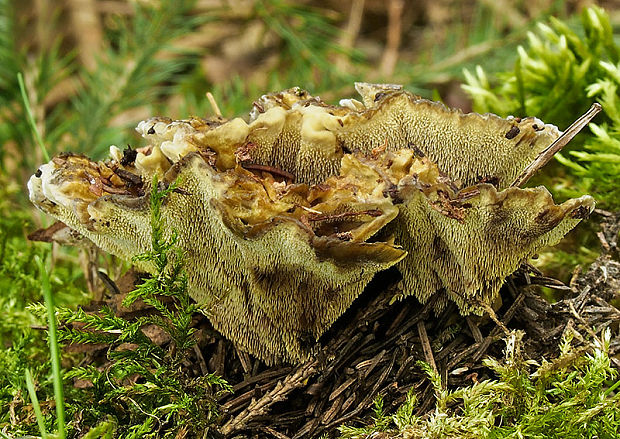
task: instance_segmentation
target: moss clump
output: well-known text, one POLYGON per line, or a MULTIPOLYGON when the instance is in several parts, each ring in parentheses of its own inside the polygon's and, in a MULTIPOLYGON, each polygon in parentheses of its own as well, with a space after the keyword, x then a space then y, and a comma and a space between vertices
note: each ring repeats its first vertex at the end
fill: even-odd
POLYGON ((579 114, 586 110, 592 100, 597 100, 602 104, 604 116, 599 124, 590 124, 591 136, 584 139, 582 147, 557 156, 558 160, 565 165, 577 178, 561 178, 554 185, 568 196, 585 191, 594 194, 601 207, 616 210, 620 207, 620 187, 615 183, 620 172, 620 96, 617 89, 620 84, 620 46, 616 43, 608 14, 601 8, 594 6, 584 9, 581 15, 581 25, 574 29, 566 22, 553 18, 547 23, 538 23, 538 33, 528 33, 529 43, 527 47, 519 47, 517 60, 513 70, 500 73, 493 80, 489 79, 482 68, 478 67, 475 73, 465 71, 466 84, 464 88, 472 97, 476 111, 519 116, 534 114, 550 123, 556 124, 563 129, 579 114))
POLYGON ((617 370, 612 367, 608 353, 611 331, 604 331, 602 338, 590 351, 572 346, 570 336, 565 337, 560 348, 560 356, 551 363, 543 360, 542 364, 524 358, 520 352, 522 332, 512 332, 506 339, 505 357, 502 361, 487 359, 485 363, 498 377, 451 391, 445 389, 439 375, 423 362, 419 363, 428 375, 434 389, 437 402, 435 410, 427 416, 416 416, 417 399, 411 390, 404 404, 392 415, 384 414, 381 399, 375 401, 375 415, 373 425, 362 427, 340 426, 341 437, 348 439, 368 437, 375 432, 385 432, 385 437, 414 438, 509 438, 533 437, 556 438, 617 438, 617 426, 620 421, 620 397, 616 390, 620 383, 612 381, 617 377, 617 370))

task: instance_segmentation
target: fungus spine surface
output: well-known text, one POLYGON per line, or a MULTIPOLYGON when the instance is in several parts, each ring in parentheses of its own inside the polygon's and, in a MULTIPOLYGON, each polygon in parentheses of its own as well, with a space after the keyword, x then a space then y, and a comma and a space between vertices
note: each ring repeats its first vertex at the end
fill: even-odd
MULTIPOLYGON (((413 295, 423 302, 439 291, 438 309, 452 299, 463 314, 482 312, 483 305, 493 303, 505 278, 542 247, 555 244, 595 207, 592 197, 585 196, 556 205, 544 187, 523 189, 509 186, 519 173, 561 134, 557 129, 534 118, 500 118, 494 115, 466 114, 414 96, 396 85, 356 84, 363 100, 343 100, 339 106, 329 105, 299 88, 266 95, 256 101, 249 119, 197 118, 176 121, 161 117, 144 120, 136 128, 148 144, 133 151, 110 147, 110 159, 97 163, 81 155, 61 154, 42 166, 28 183, 32 203, 105 250, 127 260, 150 249, 149 184, 155 174, 165 185, 177 180, 180 189, 168 195, 161 212, 169 233, 175 230, 185 257, 190 293, 194 299, 209 306, 208 316, 218 330, 241 348, 269 362, 304 360, 317 340, 359 295, 377 272, 396 265, 404 278, 402 296, 413 295)), ((138 268, 150 272, 154 267, 140 262, 138 268)))

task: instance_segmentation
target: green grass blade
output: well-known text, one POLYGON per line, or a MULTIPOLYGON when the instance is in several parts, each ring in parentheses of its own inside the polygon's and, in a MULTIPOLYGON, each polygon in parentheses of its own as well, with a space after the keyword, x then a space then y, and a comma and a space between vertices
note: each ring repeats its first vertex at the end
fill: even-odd
POLYGON ((41 286, 47 310, 48 322, 49 344, 52 368, 55 401, 56 405, 57 419, 58 436, 64 439, 66 436, 63 389, 62 374, 60 364, 60 352, 58 343, 55 310, 49 276, 45 268, 43 261, 38 257, 35 258, 40 272, 41 286))
POLYGON ((25 376, 26 384, 33 408, 39 429, 41 435, 43 439, 47 439, 47 434, 45 428, 44 420, 34 386, 33 378, 29 369, 25 369, 25 376))
POLYGON ((35 138, 40 148, 44 158, 46 162, 50 162, 50 158, 41 136, 35 122, 27 95, 23 78, 22 74, 18 73, 17 77, 23 102, 25 107, 29 124, 33 132, 35 138))

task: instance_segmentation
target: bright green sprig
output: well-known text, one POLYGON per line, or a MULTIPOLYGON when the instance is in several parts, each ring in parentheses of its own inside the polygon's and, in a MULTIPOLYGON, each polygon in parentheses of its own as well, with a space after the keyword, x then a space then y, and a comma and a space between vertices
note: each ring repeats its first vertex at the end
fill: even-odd
POLYGON ((48 337, 52 369, 54 392, 54 396, 56 408, 58 434, 60 438, 66 438, 65 407, 62 372, 60 362, 60 352, 58 340, 56 323, 55 308, 49 276, 46 268, 42 260, 37 257, 36 260, 39 270, 41 281, 41 286, 47 310, 48 324, 48 337))
POLYGON ((152 263, 156 273, 147 278, 128 294, 123 303, 128 306, 140 299, 155 309, 156 313, 130 321, 114 315, 111 309, 104 307, 99 314, 90 314, 80 310, 59 309, 58 318, 66 326, 62 331, 62 340, 75 343, 104 343, 109 345, 108 358, 112 361, 103 371, 91 365, 72 369, 66 374, 67 378, 86 380, 92 383, 90 398, 96 405, 85 408, 80 401, 72 410, 80 410, 84 417, 95 422, 112 419, 116 436, 124 438, 153 436, 161 433, 165 424, 169 435, 184 428, 197 434, 207 430, 217 419, 216 395, 232 390, 226 381, 213 374, 197 377, 189 376, 180 365, 187 353, 196 343, 191 326, 192 316, 199 308, 191 302, 187 290, 187 280, 183 271, 183 254, 176 248, 177 236, 166 230, 162 206, 178 187, 177 183, 166 185, 153 178, 150 197, 152 242, 150 251, 136 257, 137 260, 152 263), (172 344, 167 348, 160 347, 149 339, 143 329, 153 324, 171 338, 172 344), (165 295, 175 300, 169 304, 161 300, 165 295), (81 328, 71 328, 71 323, 81 323, 81 328), (139 383, 128 379, 139 376, 139 383), (118 406, 125 407, 119 414, 118 406))
POLYGON ((29 369, 25 369, 25 375, 26 383, 29 395, 33 408, 37 422, 38 427, 42 437, 44 439, 48 437, 45 427, 45 422, 43 417, 38 399, 34 385, 33 377, 29 369))

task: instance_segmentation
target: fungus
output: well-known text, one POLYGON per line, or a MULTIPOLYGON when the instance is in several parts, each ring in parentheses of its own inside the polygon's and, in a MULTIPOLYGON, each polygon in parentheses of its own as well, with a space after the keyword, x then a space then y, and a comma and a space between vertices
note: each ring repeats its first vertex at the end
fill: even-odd
MULTIPOLYGON (((158 117, 141 122, 137 129, 150 144, 131 151, 130 159, 113 145, 108 161, 94 162, 81 155, 62 154, 40 167, 28 184, 32 203, 107 251, 127 260, 150 249, 149 183, 155 174, 165 185, 177 180, 181 190, 170 193, 161 211, 168 230, 178 232, 178 244, 184 252, 190 296, 208 306, 208 316, 217 330, 247 351, 269 362, 301 360, 308 356, 312 343, 347 309, 376 273, 396 264, 404 277, 402 296, 414 295, 424 303, 434 293, 440 291, 439 309, 449 300, 455 301, 463 314, 476 313, 495 301, 501 284, 520 264, 543 247, 554 244, 594 208, 593 198, 585 196, 556 206, 546 188, 520 189, 511 185, 528 165, 561 136, 557 129, 534 118, 502 119, 494 115, 465 114, 417 97, 394 85, 356 84, 363 101, 345 100, 333 107, 297 88, 263 96, 255 103, 248 123, 241 119, 193 119, 179 121, 158 117)), ((154 271, 146 262, 137 262, 139 270, 154 271)))
MULTIPOLYGON (((376 273, 397 263, 406 253, 387 241, 366 242, 396 216, 399 210, 381 193, 373 190, 374 182, 368 180, 361 165, 344 176, 335 176, 316 186, 286 182, 264 171, 253 172, 238 165, 233 168, 217 169, 219 155, 203 144, 192 144, 199 149, 188 153, 179 159, 174 149, 151 145, 147 147, 167 153, 168 169, 162 177, 164 184, 179 181, 181 192, 170 194, 161 212, 169 230, 177 230, 179 237, 178 245, 184 250, 190 295, 196 300, 209 306, 208 315, 215 327, 240 347, 270 362, 278 360, 297 361, 307 356, 312 341, 317 339, 350 305, 376 273)), ((144 177, 163 171, 161 160, 144 163, 143 167, 124 167, 119 161, 93 162, 82 156, 64 154, 41 166, 40 177, 34 176, 29 181, 30 196, 35 205, 79 232, 104 250, 126 259, 149 250, 151 241, 148 187, 141 188, 142 195, 123 192, 126 183, 114 172, 137 172, 144 177), (108 178, 112 184, 94 184, 108 178)), ((153 271, 154 267, 137 261, 138 269, 153 271)), ((182 141, 178 148, 187 148, 182 141)))

